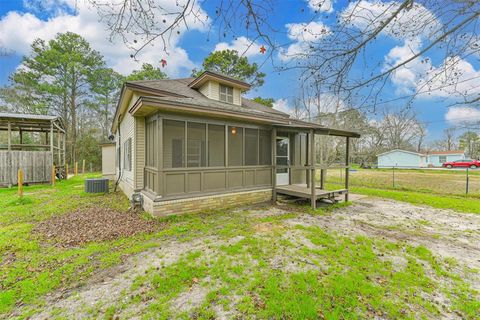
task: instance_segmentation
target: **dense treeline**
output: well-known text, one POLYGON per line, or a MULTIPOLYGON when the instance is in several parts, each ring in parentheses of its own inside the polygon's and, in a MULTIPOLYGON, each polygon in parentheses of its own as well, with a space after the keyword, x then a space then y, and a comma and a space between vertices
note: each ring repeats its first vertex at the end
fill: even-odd
POLYGON ((126 77, 107 67, 104 57, 98 52, 92 49, 89 43, 77 34, 69 32, 58 35, 50 41, 36 39, 31 46, 30 54, 24 57, 19 67, 10 77, 10 84, 0 89, 0 107, 5 111, 24 113, 59 115, 64 119, 67 131, 67 163, 85 160, 96 169, 100 167, 101 160, 99 143, 106 141, 109 134, 113 115, 118 99, 119 92, 124 81, 129 80, 162 79, 167 77, 159 68, 149 64, 143 64, 140 70, 136 70, 126 77))

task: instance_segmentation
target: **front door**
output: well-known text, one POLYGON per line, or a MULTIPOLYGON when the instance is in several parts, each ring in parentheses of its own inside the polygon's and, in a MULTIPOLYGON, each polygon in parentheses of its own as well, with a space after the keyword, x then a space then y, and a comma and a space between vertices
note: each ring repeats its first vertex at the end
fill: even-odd
MULTIPOLYGON (((280 166, 287 166, 290 164, 289 155, 289 137, 277 137, 276 142, 276 164, 280 166)), ((289 185, 289 168, 278 168, 276 174, 276 185, 289 185)))

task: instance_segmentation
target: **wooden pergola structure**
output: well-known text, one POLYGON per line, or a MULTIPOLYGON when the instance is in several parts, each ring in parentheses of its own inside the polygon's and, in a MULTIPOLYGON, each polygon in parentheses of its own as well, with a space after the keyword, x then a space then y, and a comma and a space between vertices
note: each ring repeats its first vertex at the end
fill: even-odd
POLYGON ((0 113, 0 134, 5 138, 6 132, 6 141, 0 141, 0 185, 9 186, 13 185, 17 183, 17 173, 18 169, 22 168, 24 175, 24 183, 38 183, 47 182, 52 180, 52 166, 55 166, 56 174, 58 178, 65 178, 65 153, 66 148, 65 131, 65 127, 62 118, 57 116, 11 113, 0 113), (35 138, 25 139, 26 133, 30 134, 35 133, 35 138))

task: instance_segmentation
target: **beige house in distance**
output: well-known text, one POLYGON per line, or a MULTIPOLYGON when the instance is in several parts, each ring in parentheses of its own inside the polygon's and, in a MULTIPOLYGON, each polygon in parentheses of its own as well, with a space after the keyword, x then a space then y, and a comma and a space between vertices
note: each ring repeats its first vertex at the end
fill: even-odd
POLYGON ((348 154, 342 166, 346 173, 346 187, 338 190, 324 190, 322 180, 315 182, 317 170, 323 171, 326 167, 316 163, 315 135, 338 136, 345 138, 348 153, 349 139, 359 137, 357 133, 327 128, 315 124, 292 119, 289 115, 242 97, 242 93, 250 88, 249 84, 230 77, 207 71, 196 78, 126 82, 122 89, 112 127, 116 145, 116 179, 127 196, 140 200, 144 210, 157 216, 175 214, 275 200, 278 193, 309 199, 315 208, 317 199, 337 197, 342 194, 348 200, 348 154))

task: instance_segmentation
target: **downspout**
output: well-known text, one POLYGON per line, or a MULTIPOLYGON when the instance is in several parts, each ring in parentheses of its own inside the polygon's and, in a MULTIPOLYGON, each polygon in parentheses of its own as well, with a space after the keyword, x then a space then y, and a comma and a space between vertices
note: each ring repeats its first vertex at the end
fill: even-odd
POLYGON ((119 168, 119 174, 116 183, 115 182, 114 192, 116 192, 119 184, 119 182, 122 176, 122 165, 121 160, 122 156, 121 147, 121 139, 120 118, 119 116, 118 125, 118 140, 119 146, 118 150, 119 156, 118 162, 119 168))

